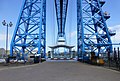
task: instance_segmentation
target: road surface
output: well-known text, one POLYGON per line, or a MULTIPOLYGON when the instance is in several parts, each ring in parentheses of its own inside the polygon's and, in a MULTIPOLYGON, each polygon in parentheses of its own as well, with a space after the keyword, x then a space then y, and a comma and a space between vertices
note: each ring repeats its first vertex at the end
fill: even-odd
POLYGON ((85 64, 78 62, 43 62, 43 63, 31 65, 20 66, 14 67, 9 67, 7 66, 0 68, 0 81, 120 81, 120 72, 108 69, 102 67, 94 66, 86 64, 85 64))

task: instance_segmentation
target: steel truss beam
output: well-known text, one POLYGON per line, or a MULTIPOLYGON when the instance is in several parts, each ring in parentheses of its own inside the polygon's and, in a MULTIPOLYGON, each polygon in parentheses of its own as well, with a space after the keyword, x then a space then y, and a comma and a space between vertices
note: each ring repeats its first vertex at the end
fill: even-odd
POLYGON ((67 12, 68 0, 55 0, 56 13, 57 17, 58 29, 58 38, 61 37, 65 37, 65 28, 66 18, 67 12))
POLYGON ((94 51, 99 56, 100 53, 104 53, 106 50, 110 50, 108 51, 112 52, 112 43, 110 37, 111 36, 109 31, 108 30, 106 23, 106 21, 109 17, 108 15, 104 15, 103 10, 102 12, 102 7, 104 3, 103 1, 99 0, 77 0, 77 39, 78 55, 79 57, 83 57, 86 51, 87 52, 94 51))
POLYGON ((41 54, 42 57, 45 58, 46 48, 46 0, 24 0, 22 8, 16 25, 13 36, 11 43, 10 51, 10 55, 13 56, 15 55, 16 56, 19 58, 25 59, 28 55, 29 54, 41 54))

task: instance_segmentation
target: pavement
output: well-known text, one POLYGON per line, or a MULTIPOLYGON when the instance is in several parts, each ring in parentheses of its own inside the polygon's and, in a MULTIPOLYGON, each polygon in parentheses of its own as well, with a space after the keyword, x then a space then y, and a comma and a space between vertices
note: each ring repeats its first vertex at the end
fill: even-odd
POLYGON ((25 65, 21 66, 11 67, 6 66, 3 68, 4 67, 0 67, 0 81, 120 81, 120 72, 118 71, 113 70, 97 66, 90 65, 78 62, 71 61, 67 62, 61 61, 56 62, 52 61, 53 62, 45 62, 37 64, 29 65, 25 65))

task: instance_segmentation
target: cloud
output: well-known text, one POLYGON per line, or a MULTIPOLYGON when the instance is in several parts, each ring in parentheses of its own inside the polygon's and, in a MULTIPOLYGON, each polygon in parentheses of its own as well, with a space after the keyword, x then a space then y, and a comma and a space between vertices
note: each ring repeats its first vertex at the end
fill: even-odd
MULTIPOLYGON (((120 25, 117 25, 113 26, 107 27, 111 30, 109 31, 116 32, 116 35, 111 37, 112 42, 115 43, 120 43, 120 25)), ((77 37, 77 31, 74 31, 69 34, 69 38, 73 38, 77 37)))
POLYGON ((109 27, 110 29, 115 30, 120 30, 120 25, 117 25, 109 27))
MULTIPOLYGON (((0 34, 0 41, 5 41, 6 39, 6 34, 0 34)), ((10 41, 12 36, 10 35, 8 35, 8 40, 10 41)))
MULTIPOLYGON (((0 34, 0 43, 1 41, 0 47, 4 47, 6 43, 6 34, 0 34)), ((10 35, 8 35, 8 47, 9 47, 11 40, 12 36, 10 35)))
POLYGON ((74 31, 69 34, 69 38, 73 38, 73 37, 77 36, 77 31, 74 31))
POLYGON ((117 25, 109 27, 110 30, 117 33, 116 34, 116 35, 111 37, 113 43, 120 43, 120 25, 117 25))
POLYGON ((5 34, 0 34, 0 41, 4 41, 5 39, 5 34))

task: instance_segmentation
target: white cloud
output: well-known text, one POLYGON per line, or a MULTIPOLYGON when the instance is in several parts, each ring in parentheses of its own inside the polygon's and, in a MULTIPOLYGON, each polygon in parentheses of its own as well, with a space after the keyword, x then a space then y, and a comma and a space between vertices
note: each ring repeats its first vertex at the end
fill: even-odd
MULTIPOLYGON (((111 37, 112 42, 115 43, 120 43, 120 25, 114 25, 116 26, 112 26, 108 28, 113 32, 116 32, 116 35, 111 37)), ((73 38, 77 37, 77 31, 74 31, 69 34, 69 38, 73 38)))
MULTIPOLYGON (((116 35, 114 36, 112 36, 112 41, 117 43, 118 41, 120 44, 120 25, 114 25, 116 26, 112 26, 108 28, 113 32, 116 32, 116 35)), ((73 38, 73 37, 77 36, 77 31, 74 31, 69 34, 69 38, 73 38)))
MULTIPOLYGON (((0 34, 0 41, 5 41, 6 39, 6 35, 4 34, 0 34)), ((11 38, 11 35, 8 35, 8 39, 10 42, 11 38)))
POLYGON ((69 38, 75 37, 77 35, 77 31, 74 31, 69 34, 69 38))
MULTIPOLYGON (((0 41, 1 45, 0 43, 0 48, 3 47, 1 48, 5 47, 6 41, 6 34, 0 34, 0 41)), ((10 35, 8 35, 8 48, 9 48, 12 36, 10 35)))
POLYGON ((117 25, 109 27, 111 30, 120 30, 120 25, 117 25))
POLYGON ((116 25, 108 28, 111 28, 109 29, 116 32, 116 35, 112 37, 110 38, 112 38, 112 42, 115 43, 120 43, 120 25, 116 25))
POLYGON ((0 41, 4 41, 5 39, 5 35, 4 34, 0 34, 0 41))

